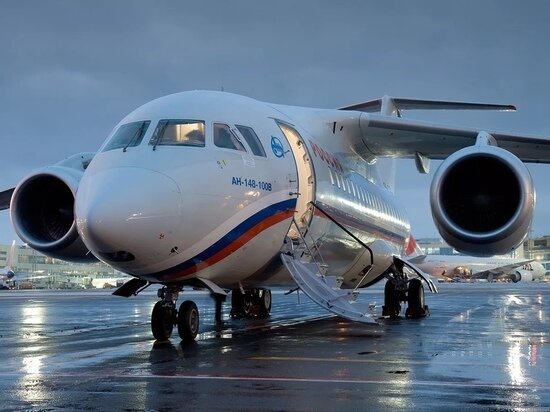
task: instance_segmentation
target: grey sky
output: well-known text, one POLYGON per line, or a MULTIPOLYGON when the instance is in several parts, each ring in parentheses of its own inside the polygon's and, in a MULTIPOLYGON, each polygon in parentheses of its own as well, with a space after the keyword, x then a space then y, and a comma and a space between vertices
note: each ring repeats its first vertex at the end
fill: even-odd
MULTIPOLYGON (((5 1, 0 4, 0 189, 14 186, 26 173, 80 151, 95 151, 121 117, 147 101, 166 94, 192 89, 221 89, 271 102, 322 107, 337 107, 385 95, 507 103, 517 104, 518 113, 408 113, 412 117, 550 137, 550 123, 548 119, 550 56, 548 52, 550 1, 487 1, 299 1, 199 1, 66 1, 5 1)), ((428 190, 431 176, 418 176, 411 161, 402 161, 398 166, 396 194, 406 203, 416 237, 437 235, 429 213, 428 190)), ((546 189, 550 166, 530 167, 539 193, 533 233, 550 235, 550 190, 546 189)), ((7 212, 0 212, 0 243, 9 243, 14 237, 7 212)))

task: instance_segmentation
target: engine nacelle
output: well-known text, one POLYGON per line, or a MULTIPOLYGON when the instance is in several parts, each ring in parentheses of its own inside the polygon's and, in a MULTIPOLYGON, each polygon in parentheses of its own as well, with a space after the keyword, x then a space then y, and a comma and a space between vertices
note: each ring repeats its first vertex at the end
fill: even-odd
POLYGON ((512 277, 512 281, 515 283, 520 282, 526 282, 533 281, 533 275, 531 271, 523 270, 518 270, 513 273, 512 277))
POLYGON ((97 260, 94 255, 90 253, 78 234, 73 211, 76 191, 84 171, 94 154, 85 153, 73 156, 53 166, 40 169, 28 176, 17 185, 11 199, 10 210, 12 223, 16 232, 22 240, 32 248, 54 258, 76 262, 87 262, 97 260))
POLYGON ((535 201, 535 192, 531 176, 524 164, 513 154, 501 148, 494 146, 475 145, 459 150, 447 158, 438 169, 431 184, 430 197, 433 219, 442 237, 452 246, 459 251, 470 255, 485 256, 508 253, 522 243, 526 237, 532 221, 535 201))

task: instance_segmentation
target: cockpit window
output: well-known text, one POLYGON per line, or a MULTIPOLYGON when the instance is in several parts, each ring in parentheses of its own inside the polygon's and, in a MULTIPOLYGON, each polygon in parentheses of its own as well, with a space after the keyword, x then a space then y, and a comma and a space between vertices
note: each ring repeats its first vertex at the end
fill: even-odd
POLYGON ((230 149, 247 152, 246 150, 241 142, 239 141, 237 136, 233 133, 228 125, 218 123, 214 123, 214 143, 217 147, 230 149))
POLYGON ((142 121, 138 122, 134 122, 122 125, 118 128, 102 151, 107 151, 121 148, 125 149, 129 147, 133 147, 138 146, 141 142, 150 124, 150 121, 142 121))
POLYGON ((258 156, 267 157, 264 149, 258 137, 252 128, 247 126, 235 125, 247 142, 252 151, 254 155, 258 156))
POLYGON ((204 121, 192 120, 161 120, 158 124, 149 144, 154 146, 161 145, 171 145, 186 146, 205 147, 205 125, 204 121))

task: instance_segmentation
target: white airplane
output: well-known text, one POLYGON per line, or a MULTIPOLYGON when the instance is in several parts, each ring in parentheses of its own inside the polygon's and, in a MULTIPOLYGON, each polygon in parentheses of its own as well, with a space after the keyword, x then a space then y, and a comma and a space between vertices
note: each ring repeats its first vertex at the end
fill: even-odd
POLYGON ((484 279, 490 282, 494 280, 508 279, 515 283, 539 280, 543 280, 545 276, 546 270, 541 263, 531 260, 523 260, 501 257, 484 258, 459 255, 448 256, 438 255, 424 255, 419 257, 409 259, 409 261, 430 275, 434 277, 452 280, 456 278, 471 279, 484 279))
POLYGON ((411 230, 404 209, 392 195, 391 171, 385 158, 415 158, 418 172, 427 173, 430 159, 446 159, 435 174, 430 192, 433 218, 443 238, 458 250, 475 255, 505 254, 520 244, 530 228, 536 196, 530 175, 523 162, 549 162, 550 141, 403 119, 403 109, 459 109, 514 110, 514 106, 418 100, 387 97, 338 109, 314 109, 271 104, 224 92, 192 91, 162 97, 137 108, 118 124, 97 153, 83 153, 29 174, 13 189, 0 193, 0 197, 12 201, 0 203, 0 209, 9 207, 15 231, 30 246, 50 256, 68 260, 100 259, 117 269, 135 277, 114 293, 128 297, 152 283, 163 285, 150 320, 155 339, 169 339, 175 324, 183 341, 194 340, 199 328, 199 312, 191 300, 175 306, 183 286, 208 287, 216 301, 216 323, 221 322, 222 302, 231 291, 232 316, 268 315, 272 305, 268 285, 294 284, 324 308, 346 318, 371 324, 373 317, 350 303, 360 289, 387 278, 383 315, 399 316, 401 302, 408 302, 407 317, 426 316, 422 280, 435 292, 434 283, 415 265, 401 258, 411 230))
POLYGON ((15 252, 16 244, 15 246, 15 239, 7 253, 6 258, 6 262, 5 267, 0 269, 0 290, 4 289, 11 289, 10 281, 15 277, 15 273, 13 269, 15 261, 15 252))
POLYGON ((412 263, 425 272, 439 280, 448 281, 456 279, 470 280, 474 279, 491 281, 496 280, 510 280, 515 283, 545 279, 546 270, 542 264, 534 259, 519 259, 508 257, 481 257, 461 255, 425 255, 411 234, 405 254, 408 261, 412 263))

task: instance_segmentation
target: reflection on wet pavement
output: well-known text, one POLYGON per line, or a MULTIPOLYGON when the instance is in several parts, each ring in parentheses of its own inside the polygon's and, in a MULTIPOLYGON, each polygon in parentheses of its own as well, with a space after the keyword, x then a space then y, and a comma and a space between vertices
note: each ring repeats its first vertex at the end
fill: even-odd
MULTIPOLYGON (((418 320, 381 320, 379 326, 358 325, 329 315, 302 296, 300 306, 294 297, 275 292, 273 312, 269 319, 232 320, 225 316, 225 329, 219 334, 213 328, 214 304, 207 294, 193 292, 180 299, 195 299, 201 311, 201 333, 197 342, 183 346, 175 336, 168 342, 153 342, 148 318, 156 300, 155 290, 131 299, 116 298, 104 292, 69 292, 11 291, 0 294, 0 345, 5 350, 0 369, 0 410, 174 410, 178 409, 245 410, 457 410, 485 408, 503 410, 540 410, 550 408, 550 392, 548 344, 549 284, 528 284, 463 284, 441 285, 440 294, 427 296, 432 316, 418 320)), ((379 314, 383 298, 382 288, 365 293, 365 302, 377 301, 379 314)))

